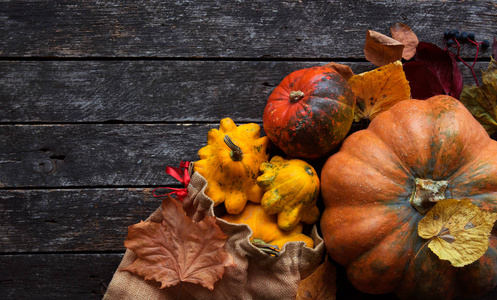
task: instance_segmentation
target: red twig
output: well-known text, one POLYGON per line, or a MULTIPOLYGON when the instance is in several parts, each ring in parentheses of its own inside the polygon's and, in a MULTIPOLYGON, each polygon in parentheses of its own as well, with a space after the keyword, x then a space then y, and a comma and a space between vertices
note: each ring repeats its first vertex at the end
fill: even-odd
POLYGON ((476 52, 475 57, 471 66, 460 57, 460 49, 461 47, 459 42, 456 38, 454 40, 456 44, 451 46, 457 49, 457 53, 455 54, 448 50, 448 49, 446 45, 446 49, 449 53, 451 55, 455 57, 460 61, 467 67, 469 68, 471 72, 476 84, 478 87, 480 86, 475 72, 474 67, 476 64, 480 49, 481 42, 479 43, 468 39, 468 41, 475 45, 476 45, 476 52))

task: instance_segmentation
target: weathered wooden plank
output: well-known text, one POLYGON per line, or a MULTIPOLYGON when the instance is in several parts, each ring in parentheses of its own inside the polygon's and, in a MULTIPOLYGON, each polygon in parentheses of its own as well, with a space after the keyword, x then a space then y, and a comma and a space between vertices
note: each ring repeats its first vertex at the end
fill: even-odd
MULTIPOLYGON (((22 300, 27 299, 31 300, 42 299, 101 299, 122 257, 121 253, 102 253, 100 254, 32 254, 0 255, 0 289, 3 299, 17 299, 22 300)), ((338 266, 337 277, 337 300, 360 299, 365 300, 396 299, 395 295, 372 295, 359 292, 346 280, 346 275, 342 267, 338 266)), ((497 296, 497 288, 482 297, 475 298, 475 300, 494 300, 497 296)))
MULTIPOLYGON (((0 275, 0 289, 4 298, 8 299, 101 299, 106 287, 110 281, 122 257, 122 254, 34 254, 24 255, 0 255, 0 266, 3 270, 0 275)), ((392 295, 370 295, 359 292, 349 284, 342 284, 337 286, 337 299, 361 299, 365 300, 386 299, 397 299, 392 295)), ((338 280, 346 282, 343 270, 339 266, 338 280)))
POLYGON ((0 255, 0 290, 2 299, 97 299, 101 299, 123 255, 119 253, 109 253, 107 254, 62 254, 0 255))
MULTIPOLYGON (((206 144, 208 131, 212 128, 218 128, 219 124, 184 124, 154 124, 150 125, 134 124, 117 125, 113 124, 41 125, 0 125, 0 187, 11 188, 42 187, 46 188, 79 187, 145 187, 178 184, 176 180, 163 172, 166 166, 177 166, 181 160, 193 161, 198 160, 197 151, 206 144)), ((351 132, 361 129, 361 124, 353 124, 351 132)))
MULTIPOLYGON (((274 88, 286 75, 296 70, 316 65, 321 65, 326 62, 242 61, 2 61, 0 65, 0 122, 47 122, 52 123, 63 122, 102 122, 110 120, 119 120, 125 122, 217 122, 222 118, 229 116, 238 122, 261 122, 263 112, 267 99, 274 88)), ((356 74, 375 68, 370 62, 361 63, 341 62, 350 66, 356 74)), ((472 84, 473 80, 468 68, 461 65, 465 83, 472 84)), ((476 67, 478 76, 481 76, 480 69, 486 69, 488 62, 479 62, 476 67)))
MULTIPOLYGON (((25 61, 27 62, 0 62, 0 99, 3 113, 0 117, 2 122, 75 122, 117 120, 147 122, 177 122, 181 121, 212 122, 227 116, 239 121, 260 121, 267 98, 273 89, 286 75, 294 70, 324 63, 303 62, 297 63, 230 61, 232 62, 193 61, 90 61, 52 62, 25 61)), ((368 63, 356 67, 360 70, 366 68, 368 63)))
MULTIPOLYGON (((37 299, 101 299, 122 257, 122 254, 51 254, 21 255, 0 255, 0 266, 3 270, 0 274, 0 288, 3 298, 8 299, 30 300, 37 299)), ((387 299, 397 299, 392 295, 369 295, 359 292, 349 284, 338 285, 337 299, 356 299, 349 296, 359 297, 364 300, 387 299)), ((345 281, 345 273, 338 271, 339 280, 345 281)))
POLYGON ((124 242, 127 233, 127 227, 145 219, 160 206, 162 200, 152 196, 152 189, 139 189, 115 188, 117 189, 21 190, 3 190, 0 194, 0 253, 45 252, 76 251, 125 251, 124 242))
MULTIPOLYGON (((235 57, 258 58, 363 58, 363 44, 367 29, 375 30, 389 35, 389 27, 396 22, 406 23, 425 41, 441 44, 444 30, 453 28, 473 32, 485 39, 491 40, 495 33, 490 25, 496 23, 496 1, 406 1, 402 0, 388 1, 328 1, 324 0, 312 1, 220 1, 216 0, 180 1, 163 1, 157 0, 132 2, 119 0, 105 1, 35 1, 1 1, 0 6, 0 55, 6 57, 159 57, 235 57)), ((488 57, 490 52, 483 54, 488 57)))
POLYGON ((208 129, 220 126, 216 124, 186 124, 132 125, 116 125, 112 124, 100 125, 87 124, 83 125, 0 125, 0 187, 62 187, 95 186, 155 186, 177 183, 175 179, 165 174, 164 170, 167 165, 177 166, 181 160, 197 160, 197 152, 206 142, 208 129))

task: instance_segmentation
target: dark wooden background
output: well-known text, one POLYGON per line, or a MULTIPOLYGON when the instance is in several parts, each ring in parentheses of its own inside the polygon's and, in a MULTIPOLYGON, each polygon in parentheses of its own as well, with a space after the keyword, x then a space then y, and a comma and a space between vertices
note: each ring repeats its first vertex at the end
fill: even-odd
MULTIPOLYGON (((388 34, 390 25, 399 22, 409 25, 421 40, 442 46, 443 31, 452 28, 476 33, 477 39, 492 39, 496 35, 497 1, 371 1, 343 0, 231 1, 225 0, 151 1, 3 1, 0 6, 0 299, 100 299, 124 253, 123 243, 129 226, 145 218, 159 206, 159 201, 150 194, 155 186, 177 186, 177 182, 164 173, 165 165, 177 166, 181 160, 197 160, 196 152, 205 144, 207 130, 217 126, 221 118, 230 117, 238 123, 262 121, 262 113, 268 96, 281 79, 294 70, 333 61, 350 65, 357 74, 375 67, 364 59, 363 44, 368 29, 388 34)), ((339 266, 338 271, 338 299, 382 299, 395 297, 365 295, 351 288, 339 266)), ((489 63, 491 50, 481 52, 477 67, 478 71, 489 63)), ((464 58, 471 61, 475 49, 468 46, 464 58)), ((471 74, 463 67, 465 81, 471 84, 471 74)), ((497 290, 482 299, 497 298, 497 290)))

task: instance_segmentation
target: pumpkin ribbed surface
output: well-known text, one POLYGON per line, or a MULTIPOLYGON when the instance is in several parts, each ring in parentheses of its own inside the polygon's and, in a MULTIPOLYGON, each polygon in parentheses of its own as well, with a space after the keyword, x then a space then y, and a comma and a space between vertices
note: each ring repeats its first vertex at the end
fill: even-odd
POLYGON ((497 285, 497 231, 494 226, 487 252, 477 261, 467 266, 459 268, 454 267, 447 261, 440 260, 428 247, 421 248, 426 241, 417 235, 417 225, 432 205, 422 197, 463 199, 468 198, 475 204, 485 211, 497 212, 497 142, 491 139, 483 128, 459 101, 448 96, 437 96, 426 100, 406 100, 399 103, 373 120, 367 129, 356 132, 348 137, 339 151, 327 160, 322 170, 321 189, 325 207, 321 220, 321 226, 327 250, 334 260, 346 266, 348 278, 360 290, 370 293, 395 293, 404 299, 452 299, 458 296, 474 296, 484 294, 497 285))

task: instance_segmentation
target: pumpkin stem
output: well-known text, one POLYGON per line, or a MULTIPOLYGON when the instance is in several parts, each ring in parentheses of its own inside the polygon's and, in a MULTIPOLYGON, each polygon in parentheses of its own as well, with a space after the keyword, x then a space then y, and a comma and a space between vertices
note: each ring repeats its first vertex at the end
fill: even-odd
POLYGON ((448 181, 443 180, 439 181, 435 181, 430 179, 424 179, 416 178, 414 184, 413 190, 409 201, 414 208, 422 215, 426 214, 438 201, 445 199, 445 192, 448 186, 448 181))
POLYGON ((297 102, 302 99, 305 95, 302 91, 298 90, 299 91, 291 91, 289 95, 289 100, 292 104, 293 103, 297 102))
POLYGON ((225 135, 224 139, 223 139, 226 145, 231 149, 230 156, 231 157, 233 161, 241 161, 243 158, 243 153, 240 147, 235 144, 228 135, 225 135))

